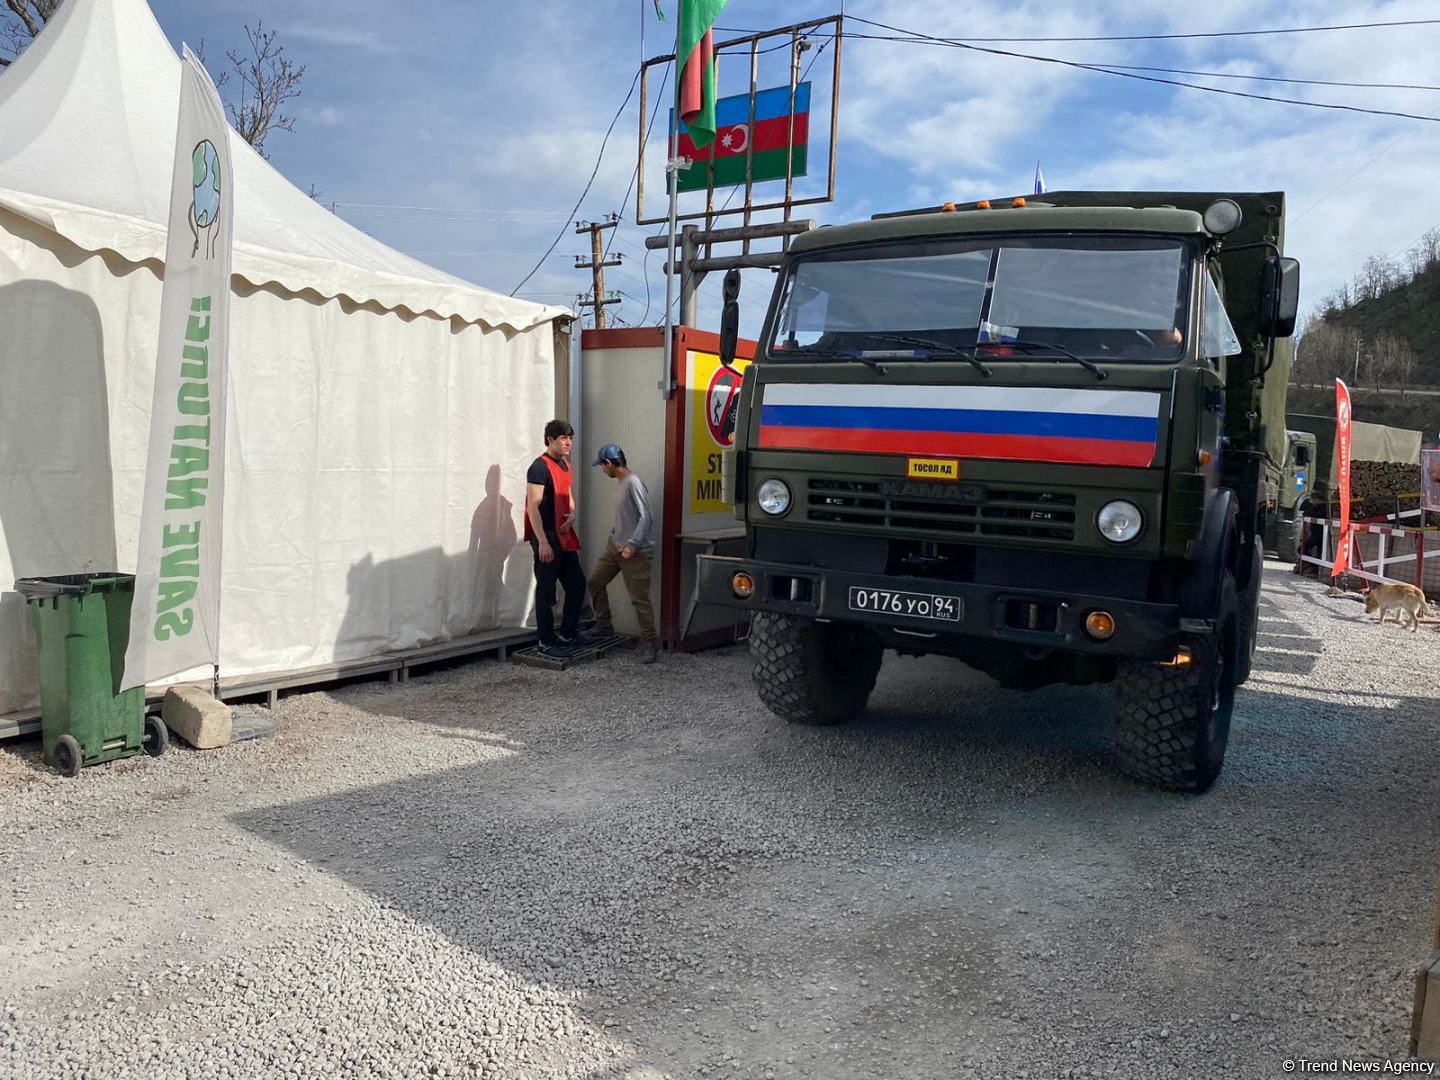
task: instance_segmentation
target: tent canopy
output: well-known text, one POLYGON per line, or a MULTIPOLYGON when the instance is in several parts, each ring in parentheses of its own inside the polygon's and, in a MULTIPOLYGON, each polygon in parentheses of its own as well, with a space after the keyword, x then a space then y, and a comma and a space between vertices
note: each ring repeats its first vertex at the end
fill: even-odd
MULTIPOLYGON (((132 263, 163 262, 182 64, 144 0, 67 0, 40 36, 0 77, 0 206, 50 229, 86 251, 113 251, 132 263)), ((234 274, 257 288, 273 284, 296 294, 310 289, 327 299, 345 297, 355 302, 515 331, 525 330, 566 314, 564 309, 511 298, 470 284, 389 248, 329 212, 294 186, 231 130, 230 135, 236 187, 234 274)))

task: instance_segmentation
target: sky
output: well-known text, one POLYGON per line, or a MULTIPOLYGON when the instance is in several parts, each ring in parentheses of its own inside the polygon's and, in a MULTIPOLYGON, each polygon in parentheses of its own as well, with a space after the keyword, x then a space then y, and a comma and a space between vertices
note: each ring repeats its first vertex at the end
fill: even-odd
MULTIPOLYGON (((293 134, 275 133, 267 145, 273 163, 303 190, 314 186, 341 217, 397 248, 487 288, 510 293, 560 234, 559 243, 519 294, 568 307, 591 281, 573 262, 590 240, 573 232, 573 220, 622 215, 612 243, 624 264, 607 271, 607 285, 624 296, 608 313, 624 324, 656 324, 664 306, 660 254, 646 255, 632 191, 638 148, 639 92, 618 115, 643 59, 673 51, 675 0, 661 0, 669 20, 658 21, 652 0, 562 0, 525 4, 447 0, 406 6, 381 0, 150 0, 172 43, 204 41, 212 68, 258 19, 279 31, 290 58, 307 66, 293 134), (615 124, 588 195, 580 200, 612 120, 615 124)), ((1302 261, 1302 307, 1311 308, 1375 253, 1397 255, 1440 221, 1440 123, 1243 99, 973 51, 846 36, 840 80, 835 200, 796 211, 823 224, 858 220, 878 211, 1030 192, 1037 160, 1051 189, 1284 190, 1288 198, 1287 252, 1302 261)), ((1426 0, 1367 3, 1344 0, 1213 0, 1203 5, 1156 5, 1146 0, 1055 0, 1027 3, 852 0, 844 5, 847 34, 887 34, 857 17, 935 36, 980 39, 1200 33, 1435 18, 1440 12, 1426 0)), ((1295 79, 1439 85, 1440 25, 1170 41, 1008 43, 995 47, 1091 63, 1144 65, 1295 79)), ((1165 75, 1235 90, 1440 117, 1440 90, 1310 86, 1165 75)), ((810 175, 796 182, 798 196, 824 194, 834 42, 819 35, 801 61, 814 88, 810 175)), ((718 25, 748 32, 836 14, 841 2, 731 0, 718 25)), ((646 157, 646 216, 663 215, 663 114, 646 157)), ((756 325, 774 278, 767 271, 749 271, 742 296, 746 328, 756 325)), ((700 325, 718 327, 720 274, 712 274, 701 292, 700 325)), ((761 56, 761 87, 787 82, 788 49, 761 56)), ((748 64, 722 64, 722 95, 746 89, 748 64)), ((651 69, 650 108, 661 95, 664 66, 651 69)), ((756 186, 756 198, 774 199, 783 183, 756 186)), ((688 195, 680 212, 702 208, 702 195, 688 195)))

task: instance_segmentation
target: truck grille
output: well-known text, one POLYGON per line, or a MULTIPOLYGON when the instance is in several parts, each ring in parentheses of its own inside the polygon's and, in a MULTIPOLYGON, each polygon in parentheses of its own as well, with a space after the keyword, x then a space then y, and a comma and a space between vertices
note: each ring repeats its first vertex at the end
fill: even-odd
POLYGON ((810 479, 808 486, 806 511, 809 522, 931 533, 946 537, 965 535, 1064 541, 1075 539, 1075 494, 1051 491, 998 489, 976 484, 940 485, 874 480, 810 479))

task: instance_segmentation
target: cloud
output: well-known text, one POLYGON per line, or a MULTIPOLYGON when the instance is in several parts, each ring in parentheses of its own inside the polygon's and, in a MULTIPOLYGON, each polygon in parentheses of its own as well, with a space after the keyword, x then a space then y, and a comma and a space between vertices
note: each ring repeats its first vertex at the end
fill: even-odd
POLYGON ((357 30, 339 26, 311 23, 295 23, 285 26, 285 33, 291 37, 332 47, 377 52, 389 51, 389 46, 373 31, 357 30))
POLYGON ((343 123, 343 114, 336 108, 329 106, 322 107, 306 107, 300 111, 302 119, 311 124, 324 127, 335 127, 343 123))

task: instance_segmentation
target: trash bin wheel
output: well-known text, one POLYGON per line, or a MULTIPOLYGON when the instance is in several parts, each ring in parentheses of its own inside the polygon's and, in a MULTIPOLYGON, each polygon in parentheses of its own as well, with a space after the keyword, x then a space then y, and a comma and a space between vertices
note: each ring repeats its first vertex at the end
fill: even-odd
POLYGON ((83 752, 77 739, 71 735, 67 734, 59 737, 56 743, 54 752, 55 764, 62 775, 73 778, 79 774, 83 763, 83 752))
POLYGON ((142 745, 146 754, 152 757, 157 757, 164 753, 168 745, 169 740, 167 727, 159 716, 147 715, 145 719, 142 745))

